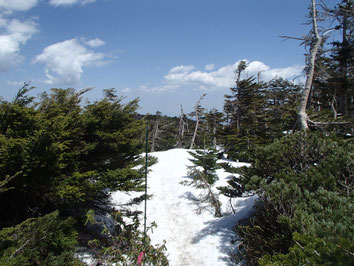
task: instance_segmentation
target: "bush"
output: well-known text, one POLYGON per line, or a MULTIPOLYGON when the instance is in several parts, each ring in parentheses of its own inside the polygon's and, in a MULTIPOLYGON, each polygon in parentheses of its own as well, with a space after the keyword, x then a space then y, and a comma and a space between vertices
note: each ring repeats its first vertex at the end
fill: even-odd
POLYGON ((354 265, 354 258, 353 254, 354 250, 354 246, 353 242, 343 238, 339 238, 334 242, 326 240, 322 238, 314 237, 310 235, 302 235, 294 232, 293 237, 295 244, 292 246, 287 254, 279 254, 275 256, 271 256, 267 255, 259 261, 260 265, 354 265))
MULTIPOLYGON (((96 256, 96 260, 104 265, 109 265, 118 263, 120 265, 135 265, 140 254, 144 251, 144 256, 143 260, 145 265, 168 265, 168 261, 166 256, 164 253, 166 249, 165 242, 158 245, 152 245, 151 240, 148 235, 144 235, 144 233, 139 230, 140 222, 137 214, 133 215, 131 222, 127 223, 122 216, 121 212, 117 211, 113 217, 115 226, 114 230, 109 230, 104 224, 103 227, 101 241, 97 239, 89 241, 89 247, 93 250, 98 251, 98 256, 96 256)), ((89 222, 94 225, 102 225, 102 223, 95 220, 94 216, 96 216, 92 210, 87 213, 87 223, 89 222)), ((150 227, 147 228, 147 233, 157 225, 154 222, 150 227)))
MULTIPOLYGON (((245 245, 249 260, 255 261, 263 255, 267 255, 264 260, 268 262, 277 257, 276 253, 285 254, 287 259, 295 258, 291 264, 297 264, 296 258, 288 254, 299 248, 294 245, 298 242, 294 236, 306 240, 310 237, 326 246, 322 243, 341 243, 344 251, 352 248, 348 243, 352 242, 354 234, 353 199, 353 177, 354 163, 353 156, 354 146, 352 140, 339 140, 321 133, 299 132, 275 141, 271 144, 256 149, 252 159, 252 167, 239 169, 240 177, 235 179, 241 184, 237 189, 243 192, 253 192, 259 194, 261 205, 266 206, 267 215, 262 214, 261 208, 255 216, 259 221, 241 230, 244 244, 264 237, 264 233, 269 231, 276 238, 284 227, 289 229, 293 234, 288 235, 286 248, 278 249, 279 245, 268 239, 266 244, 251 248, 250 245, 245 245), (264 218, 274 212, 273 217, 269 222, 264 222, 264 218)), ((349 251, 336 254, 335 244, 329 251, 333 256, 332 261, 339 261, 352 258, 349 251)), ((307 245, 308 250, 314 246, 307 245)), ((283 243, 277 238, 276 242, 283 243)))
POLYGON ((0 232, 0 265, 52 265, 84 265, 74 257, 75 248, 77 243, 77 234, 73 227, 75 221, 71 218, 64 220, 59 217, 58 210, 42 217, 28 219, 14 227, 3 228, 0 232))

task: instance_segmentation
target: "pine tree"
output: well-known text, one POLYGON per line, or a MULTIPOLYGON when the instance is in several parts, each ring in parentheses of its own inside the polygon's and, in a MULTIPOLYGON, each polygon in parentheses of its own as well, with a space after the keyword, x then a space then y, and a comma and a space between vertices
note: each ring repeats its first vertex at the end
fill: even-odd
MULTIPOLYGON (((204 150, 196 150, 193 152, 188 152, 194 157, 190 160, 194 165, 189 167, 189 172, 187 173, 191 176, 192 180, 188 185, 192 185, 205 191, 200 195, 200 202, 208 202, 214 209, 214 213, 215 217, 221 217, 221 204, 218 198, 218 194, 212 190, 212 186, 218 179, 216 172, 217 169, 222 168, 217 163, 217 153, 213 150, 208 151, 204 150)), ((200 212, 202 208, 197 211, 200 212)))
MULTIPOLYGON (((224 120, 224 115, 221 111, 220 113, 216 108, 212 108, 209 112, 205 114, 206 121, 208 128, 208 142, 212 145, 210 145, 215 151, 217 148, 218 140, 222 131, 223 127, 222 123, 224 120)), ((207 148, 207 145, 205 143, 204 148, 207 148)))
POLYGON ((264 108, 266 103, 259 86, 253 77, 238 82, 238 87, 230 89, 232 93, 228 99, 232 99, 230 102, 236 111, 231 119, 230 125, 225 128, 225 148, 232 158, 236 159, 247 160, 247 153, 253 149, 257 143, 263 143, 266 131, 265 128, 265 112, 264 108))
POLYGON ((221 168, 217 161, 218 160, 216 151, 214 150, 196 150, 192 152, 188 152, 193 156, 193 158, 189 160, 195 165, 190 168, 192 176, 195 177, 197 176, 193 175, 193 170, 194 170, 199 167, 202 168, 201 172, 206 177, 204 177, 210 185, 214 184, 218 179, 216 172, 216 170, 221 168))
POLYGON ((291 132, 294 128, 295 123, 296 125, 296 109, 298 102, 300 93, 300 86, 281 78, 277 78, 279 79, 274 79, 262 84, 261 92, 265 100, 264 110, 265 134, 266 139, 267 137, 267 142, 272 140, 283 136, 285 132, 291 132))
POLYGON ((84 215, 87 209, 102 209, 109 196, 109 190, 121 190, 138 189, 142 180, 142 175, 131 168, 136 164, 135 160, 138 156, 142 146, 139 139, 143 126, 142 122, 135 119, 134 115, 138 106, 136 100, 124 105, 120 103, 121 99, 117 97, 110 91, 103 100, 81 107, 81 92, 76 93, 73 89, 64 90, 58 89, 52 89, 52 94, 43 94, 39 103, 27 101, 24 95, 17 97, 14 102, 0 102, 0 126, 3 130, 0 134, 0 178, 2 186, 0 197, 0 210, 1 220, 0 227, 20 222, 27 218, 51 212, 58 209, 64 214, 71 214, 78 217, 84 215))
MULTIPOLYGON (((258 194, 259 198, 258 208, 247 226, 239 226, 238 232, 244 240, 245 246, 244 255, 251 261, 255 261, 264 256, 266 262, 294 264, 298 264, 297 258, 291 255, 300 240, 310 253, 319 252, 320 261, 324 261, 327 255, 323 245, 319 245, 319 251, 305 239, 312 239, 317 243, 337 243, 327 249, 330 256, 330 261, 339 261, 350 260, 353 249, 352 240, 352 212, 353 190, 352 173, 354 169, 353 160, 353 145, 351 141, 341 140, 332 135, 328 135, 317 132, 299 132, 283 138, 265 146, 257 148, 253 154, 251 167, 243 167, 237 170, 240 176, 236 180, 240 186, 235 188, 229 187, 231 193, 234 188, 236 193, 245 192, 258 194), (335 245, 343 245, 340 252, 336 249, 335 245), (285 263, 285 258, 290 260, 285 263)), ((313 261, 312 255, 306 254, 298 254, 306 258, 313 261)))

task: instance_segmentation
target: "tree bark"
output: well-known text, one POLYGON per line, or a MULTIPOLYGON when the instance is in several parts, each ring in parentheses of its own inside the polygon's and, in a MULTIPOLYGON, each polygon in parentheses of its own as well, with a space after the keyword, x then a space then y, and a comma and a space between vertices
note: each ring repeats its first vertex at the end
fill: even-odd
POLYGON ((196 104, 194 108, 195 109, 196 123, 196 124, 193 135, 189 149, 193 149, 193 148, 199 125, 199 112, 201 111, 200 108, 201 110, 200 104, 201 100, 207 95, 205 94, 203 94, 200 98, 196 104))
POLYGON ((181 112, 179 124, 179 141, 177 145, 177 147, 182 148, 183 148, 183 139, 185 130, 185 126, 186 122, 184 120, 184 114, 182 104, 181 107, 181 112))
POLYGON ((152 134, 152 140, 150 152, 154 152, 155 151, 156 141, 159 137, 160 130, 159 129, 160 118, 160 114, 158 111, 156 114, 156 119, 154 127, 152 134))
POLYGON ((196 170, 200 177, 200 179, 203 183, 204 187, 207 188, 208 192, 207 197, 211 204, 214 208, 215 211, 214 214, 215 217, 222 217, 220 201, 219 201, 217 196, 216 196, 212 190, 211 186, 204 177, 202 173, 198 170, 196 170))
POLYGON ((308 130, 309 126, 308 125, 308 116, 306 112, 306 108, 308 100, 310 95, 314 74, 315 63, 317 54, 323 39, 319 34, 317 25, 316 6, 315 0, 312 0, 312 20, 313 32, 314 36, 311 41, 316 42, 312 46, 310 50, 310 58, 308 67, 308 71, 306 75, 306 80, 305 87, 302 93, 301 99, 298 110, 298 118, 301 131, 302 130, 308 130))
POLYGON ((189 149, 193 149, 194 144, 197 133, 197 132, 199 125, 199 116, 197 108, 195 112, 196 118, 196 123, 193 135, 189 149))
POLYGON ((155 128, 153 132, 152 139, 151 149, 150 152, 154 152, 155 150, 156 140, 158 136, 159 126, 159 121, 160 121, 158 117, 155 125, 155 128))
POLYGON ((216 131, 216 117, 214 117, 213 126, 213 147, 216 151, 217 146, 216 131))

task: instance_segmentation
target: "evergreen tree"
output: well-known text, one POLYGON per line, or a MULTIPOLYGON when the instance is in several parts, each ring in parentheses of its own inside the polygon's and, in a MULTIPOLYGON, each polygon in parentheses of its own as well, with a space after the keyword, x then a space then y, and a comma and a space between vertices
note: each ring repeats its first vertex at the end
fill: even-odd
MULTIPOLYGON (((303 133, 299 132, 285 137, 263 147, 258 147, 252 157, 252 166, 238 169, 240 176, 234 178, 239 186, 228 189, 235 189, 234 194, 251 193, 257 193, 260 199, 258 208, 247 226, 239 226, 237 232, 243 238, 244 248, 243 253, 247 260, 256 262, 265 255, 264 261, 278 263, 287 261, 288 264, 297 264, 299 258, 291 254, 292 250, 296 250, 299 238, 308 251, 300 256, 304 256, 310 253, 321 252, 319 261, 324 261, 332 255, 331 261, 343 261, 353 259, 349 252, 353 252, 352 238, 354 230, 352 212, 353 190, 352 173, 354 169, 353 158, 353 142, 339 139, 335 137, 319 133, 303 133), (327 256, 324 248, 325 244, 318 244, 319 250, 308 243, 309 239, 313 239, 317 243, 336 243, 329 246, 327 256), (337 250, 336 245, 341 245, 341 251, 337 250), (285 254, 286 258, 278 253, 285 254)), ((309 260, 315 262, 311 256, 307 255, 309 260)))
MULTIPOLYGON (((200 196, 200 201, 209 203, 214 209, 214 213, 215 217, 221 217, 221 204, 218 198, 218 194, 212 190, 212 186, 218 179, 216 172, 217 169, 222 168, 217 163, 217 153, 213 150, 196 150, 193 152, 188 152, 194 157, 190 160, 194 165, 189 167, 189 171, 188 173, 192 179, 192 181, 185 184, 191 185, 204 190, 200 196)), ((201 207, 196 211, 200 212, 205 207, 201 207)))
MULTIPOLYGON (((87 90, 76 92, 72 89, 52 89, 50 93, 44 93, 37 103, 34 98, 25 96, 29 85, 25 85, 12 102, 0 101, 0 240, 0 265, 80 265, 80 261, 73 256, 79 239, 82 245, 87 245, 88 237, 78 238, 77 231, 92 238, 96 237, 102 240, 102 244, 94 250, 113 250, 117 253, 122 252, 132 253, 141 241, 141 235, 138 231, 138 226, 130 228, 124 221, 122 213, 138 220, 138 212, 118 212, 114 236, 122 243, 132 243, 128 246, 114 246, 115 242, 104 233, 92 231, 82 223, 85 215, 92 210, 102 215, 117 215, 110 204, 110 195, 112 191, 121 190, 125 191, 142 190, 143 172, 136 167, 139 163, 138 159, 142 146, 140 139, 144 126, 143 121, 137 119, 136 111, 138 107, 137 99, 122 105, 121 100, 113 90, 106 90, 104 99, 93 103, 81 104, 81 97, 87 90)), ((167 261, 162 253, 163 245, 160 249, 150 246, 147 260, 155 261, 167 261)))
POLYGON ((261 87, 262 94, 265 99, 264 111, 265 131, 265 136, 268 140, 267 142, 272 140, 283 136, 285 132, 289 132, 293 130, 296 122, 296 110, 299 98, 300 85, 296 85, 289 81, 281 78, 270 80, 270 81, 262 84, 262 89, 261 87))
POLYGON ((336 108, 341 115, 353 118, 354 116, 354 103, 352 95, 354 94, 353 87, 354 87, 353 72, 354 44, 353 45, 354 17, 354 4, 352 0, 342 0, 340 4, 338 4, 334 10, 330 10, 331 15, 336 18, 337 22, 336 30, 341 33, 341 39, 333 42, 333 51, 331 57, 332 71, 332 75, 335 80, 332 84, 336 84, 336 108))
POLYGON ((102 209, 109 196, 109 190, 126 190, 139 188, 142 178, 141 174, 132 169, 142 146, 139 140, 143 124, 135 119, 134 115, 137 108, 137 100, 124 105, 120 103, 121 99, 111 95, 106 97, 101 101, 81 107, 81 92, 77 93, 72 89, 65 90, 57 89, 52 89, 52 94, 43 94, 40 103, 28 101, 25 95, 18 97, 12 102, 1 102, 0 107, 0 126, 3 130, 0 135, 0 179, 2 183, 6 181, 5 190, 0 195, 0 203, 1 226, 19 223, 29 217, 34 217, 60 209, 63 215, 68 214, 76 216, 84 215, 87 209, 102 209))
POLYGON ((51 265, 55 266, 68 265, 85 265, 79 259, 75 258, 75 251, 77 243, 77 233, 73 227, 75 221, 71 218, 63 220, 59 216, 59 212, 54 212, 42 217, 28 219, 14 227, 4 228, 0 231, 0 265, 51 265))
POLYGON ((204 177, 210 185, 214 184, 218 179, 218 177, 216 173, 216 170, 221 168, 217 161, 218 160, 216 151, 214 150, 195 150, 191 152, 188 153, 193 156, 193 158, 189 160, 195 165, 189 168, 191 169, 190 174, 194 177, 192 178, 197 178, 198 173, 197 175, 193 174, 194 170, 199 167, 203 169, 201 171, 204 176, 204 177))
POLYGON ((204 148, 206 148, 210 146, 215 150, 217 149, 217 146, 220 142, 219 138, 220 138, 223 127, 222 123, 224 120, 224 115, 221 111, 220 113, 216 108, 213 108, 207 113, 205 115, 206 120, 207 140, 208 145, 204 144, 204 148))
POLYGON ((231 88, 231 94, 228 99, 237 111, 231 119, 230 126, 225 128, 225 148, 232 158, 247 161, 248 159, 248 152, 252 151, 256 144, 264 142, 265 132, 265 114, 264 109, 265 103, 265 99, 261 93, 260 86, 256 83, 254 78, 247 78, 249 79, 239 81, 237 88, 231 88))

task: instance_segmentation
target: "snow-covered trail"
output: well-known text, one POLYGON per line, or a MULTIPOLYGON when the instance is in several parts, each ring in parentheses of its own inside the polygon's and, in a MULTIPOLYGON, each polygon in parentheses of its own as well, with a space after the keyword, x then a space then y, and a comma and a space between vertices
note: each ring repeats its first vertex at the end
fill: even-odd
POLYGON ((192 244, 193 237, 196 235, 196 228, 200 228, 203 226, 200 219, 196 219, 196 215, 190 205, 190 202, 184 197, 187 188, 179 183, 187 175, 186 164, 189 164, 188 158, 179 155, 184 150, 174 150, 174 152, 164 153, 156 153, 152 154, 158 158, 158 164, 153 166, 149 175, 149 186, 148 194, 152 194, 153 198, 148 203, 148 207, 147 211, 148 219, 148 223, 154 221, 159 225, 152 237, 153 241, 158 243, 166 240, 168 253, 171 264, 180 265, 202 265, 203 261, 195 255, 198 255, 197 245, 192 244))
MULTIPOLYGON (((239 199, 235 201, 234 207, 238 213, 218 218, 214 218, 212 211, 205 211, 198 215, 194 210, 197 208, 195 199, 199 196, 200 191, 192 187, 180 184, 181 181, 188 180, 187 173, 187 166, 192 164, 187 158, 192 158, 185 149, 175 149, 167 151, 150 154, 158 158, 158 163, 151 167, 151 171, 148 176, 148 194, 153 196, 147 203, 147 225, 155 221, 157 226, 152 233, 149 234, 154 244, 159 244, 166 240, 167 254, 171 266, 190 265, 231 265, 228 255, 232 248, 231 241, 235 238, 232 228, 237 220, 245 217, 253 206, 254 198, 239 199)), ((228 174, 219 169, 218 174, 220 179, 217 186, 226 184, 228 174)), ((226 206, 228 199, 220 197, 225 212, 226 206)), ((113 196, 113 200, 117 201, 120 197, 113 196)))

